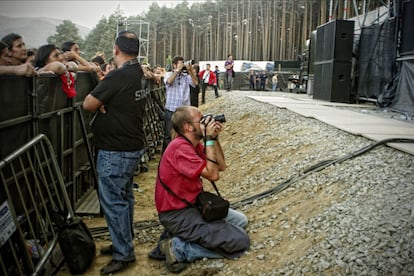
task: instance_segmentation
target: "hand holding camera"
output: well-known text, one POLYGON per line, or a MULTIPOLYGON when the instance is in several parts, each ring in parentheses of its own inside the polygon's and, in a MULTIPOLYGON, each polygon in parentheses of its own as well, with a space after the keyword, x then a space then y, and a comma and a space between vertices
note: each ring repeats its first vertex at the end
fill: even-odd
POLYGON ((216 138, 219 133, 222 129, 222 123, 226 122, 226 120, 224 114, 215 115, 209 114, 205 114, 207 115, 204 115, 200 121, 200 122, 204 127, 206 136, 210 136, 216 138))

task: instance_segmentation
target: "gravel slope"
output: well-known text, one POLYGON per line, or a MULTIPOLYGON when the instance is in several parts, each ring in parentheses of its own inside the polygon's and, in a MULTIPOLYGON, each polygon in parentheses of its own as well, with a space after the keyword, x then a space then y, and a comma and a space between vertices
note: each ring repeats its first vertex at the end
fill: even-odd
MULTIPOLYGON (((206 104, 199 108, 205 113, 225 114, 227 121, 220 138, 229 167, 217 182, 220 190, 233 204, 264 191, 271 190, 283 183, 287 184, 283 190, 261 199, 237 206, 246 213, 250 221, 248 230, 252 245, 250 251, 238 260, 201 260, 192 264, 181 275, 414 275, 414 157, 386 146, 379 146, 359 156, 328 166, 321 170, 304 175, 305 171, 322 161, 339 159, 375 142, 349 134, 313 119, 305 118, 293 112, 247 98, 248 92, 233 91, 213 100, 209 90, 206 104)), ((150 260, 145 256, 156 243, 161 227, 137 230, 136 247, 137 263, 120 275, 169 275, 162 262, 150 260)), ((153 203, 153 189, 158 157, 151 161, 149 172, 140 174, 136 179, 140 184, 140 189, 136 194, 136 222, 146 219, 157 219, 153 203)), ((110 259, 99 254, 87 274, 98 274, 99 270, 110 259)), ((87 221, 91 228, 105 223, 101 218, 93 218, 87 221)), ((104 238, 96 240, 98 249, 109 242, 104 238)))

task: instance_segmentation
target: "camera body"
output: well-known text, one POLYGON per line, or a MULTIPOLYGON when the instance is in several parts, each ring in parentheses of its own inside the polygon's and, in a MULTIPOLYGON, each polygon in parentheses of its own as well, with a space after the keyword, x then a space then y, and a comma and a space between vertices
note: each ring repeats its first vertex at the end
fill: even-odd
POLYGON ((193 60, 188 60, 183 63, 184 65, 181 71, 183 72, 181 73, 188 73, 188 69, 187 66, 190 65, 196 64, 195 63, 195 61, 193 60))
POLYGON ((226 121, 226 119, 224 114, 219 114, 215 115, 211 114, 207 114, 202 117, 201 122, 203 122, 206 118, 211 117, 216 121, 220 122, 221 123, 227 122, 226 121))
POLYGON ((184 64, 187 65, 194 65, 195 64, 195 60, 190 59, 190 60, 185 61, 184 64))

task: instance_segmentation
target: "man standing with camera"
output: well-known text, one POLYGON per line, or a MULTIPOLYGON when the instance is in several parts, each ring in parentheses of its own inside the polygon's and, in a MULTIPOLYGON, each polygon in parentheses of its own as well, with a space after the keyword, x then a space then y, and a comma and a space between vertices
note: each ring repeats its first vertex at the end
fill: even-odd
POLYGON ((192 63, 186 64, 184 62, 184 58, 180 56, 175 56, 172 61, 173 70, 165 73, 164 79, 166 90, 166 101, 164 115, 164 136, 163 147, 162 152, 164 152, 167 146, 171 140, 171 119, 172 115, 178 107, 183 106, 190 105, 190 85, 195 88, 198 84, 198 79, 194 72, 192 69, 192 63))
POLYGON ((203 189, 202 177, 208 181, 214 181, 219 179, 219 172, 225 170, 226 166, 223 152, 217 137, 222 129, 222 122, 226 121, 223 115, 217 116, 208 115, 204 117, 197 107, 187 106, 178 107, 172 117, 172 126, 177 135, 171 142, 162 156, 159 166, 155 190, 155 203, 161 224, 165 227, 164 239, 159 242, 160 251, 164 254, 167 268, 170 272, 179 273, 187 266, 188 262, 204 258, 236 258, 242 255, 249 248, 250 242, 248 235, 244 229, 248 222, 246 216, 240 212, 230 208, 226 218, 209 222, 204 219, 196 206, 189 206, 185 201, 194 205, 197 197, 203 189), (200 142, 205 139, 205 146, 200 142))

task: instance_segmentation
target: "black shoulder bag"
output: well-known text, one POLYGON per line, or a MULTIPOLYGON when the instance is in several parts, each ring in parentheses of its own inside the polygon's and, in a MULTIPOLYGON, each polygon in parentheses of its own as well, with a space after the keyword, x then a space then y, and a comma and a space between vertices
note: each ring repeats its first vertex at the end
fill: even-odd
POLYGON ((72 218, 68 218, 59 210, 52 211, 52 218, 58 230, 58 241, 68 266, 71 274, 82 274, 89 268, 95 257, 96 248, 94 239, 85 223, 79 217, 72 218))
POLYGON ((205 191, 200 192, 196 199, 196 203, 194 205, 185 199, 180 197, 165 184, 161 179, 158 172, 158 178, 163 187, 171 194, 185 203, 189 206, 197 208, 200 212, 204 220, 209 222, 211 221, 223 219, 228 215, 229 205, 229 201, 223 198, 220 194, 214 182, 212 180, 211 182, 216 191, 217 194, 205 191))

